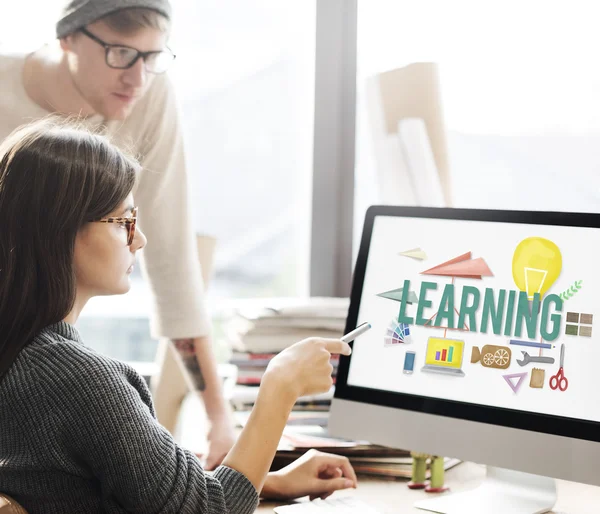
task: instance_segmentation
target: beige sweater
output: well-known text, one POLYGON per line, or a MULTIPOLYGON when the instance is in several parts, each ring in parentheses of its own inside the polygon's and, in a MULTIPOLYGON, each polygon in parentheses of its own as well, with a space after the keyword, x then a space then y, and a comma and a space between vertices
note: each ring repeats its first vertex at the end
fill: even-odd
MULTIPOLYGON (((142 256, 142 269, 153 292, 153 312, 151 328, 153 337, 184 338, 207 335, 210 327, 204 301, 203 284, 191 220, 187 187, 188 183, 184 154, 182 131, 173 88, 166 75, 158 75, 148 92, 138 103, 126 121, 104 121, 100 115, 88 118, 85 123, 91 128, 103 127, 114 143, 138 158, 144 167, 134 191, 134 199, 139 209, 139 226, 146 234, 148 242, 142 256)), ((50 114, 31 100, 24 89, 22 78, 25 54, 0 55, 0 141, 20 125, 50 114)))

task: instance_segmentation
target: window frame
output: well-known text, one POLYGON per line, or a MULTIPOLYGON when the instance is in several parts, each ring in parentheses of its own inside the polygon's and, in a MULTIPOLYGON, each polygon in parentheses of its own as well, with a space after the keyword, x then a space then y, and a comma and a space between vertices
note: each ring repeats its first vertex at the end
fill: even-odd
POLYGON ((312 208, 310 264, 310 296, 348 297, 350 293, 353 263, 353 240, 355 173, 357 49, 357 0, 317 0, 315 75, 315 101, 313 163, 312 208))

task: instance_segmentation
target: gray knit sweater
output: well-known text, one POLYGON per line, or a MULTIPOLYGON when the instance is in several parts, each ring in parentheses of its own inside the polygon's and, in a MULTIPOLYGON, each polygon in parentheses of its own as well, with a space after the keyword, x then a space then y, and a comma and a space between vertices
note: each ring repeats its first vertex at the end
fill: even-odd
POLYGON ((158 513, 229 513, 242 514, 254 512, 258 503, 257 492, 245 476, 232 469, 222 466, 211 476, 205 473, 195 455, 177 445, 168 431, 157 422, 149 391, 144 381, 132 368, 121 362, 102 356, 84 345, 76 329, 62 321, 47 328, 23 349, 0 384, 0 490, 19 501, 31 514, 158 513))

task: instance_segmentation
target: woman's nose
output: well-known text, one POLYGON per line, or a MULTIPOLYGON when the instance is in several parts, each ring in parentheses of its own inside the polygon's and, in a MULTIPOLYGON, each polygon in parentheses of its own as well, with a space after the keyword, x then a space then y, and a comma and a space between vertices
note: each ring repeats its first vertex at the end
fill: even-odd
POLYGON ((132 245, 132 247, 133 251, 137 251, 140 250, 145 247, 147 243, 147 239, 145 235, 140 229, 136 229, 136 231, 132 245))

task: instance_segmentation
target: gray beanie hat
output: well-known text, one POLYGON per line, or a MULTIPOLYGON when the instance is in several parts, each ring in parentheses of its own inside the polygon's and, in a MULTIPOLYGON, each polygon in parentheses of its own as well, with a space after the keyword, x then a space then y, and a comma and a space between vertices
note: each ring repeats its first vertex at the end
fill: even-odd
POLYGON ((73 33, 87 25, 109 14, 123 9, 134 8, 144 8, 156 11, 169 19, 171 18, 171 7, 168 0, 72 0, 67 2, 65 6, 62 10, 61 17, 56 26, 56 32, 57 38, 61 38, 73 33))

